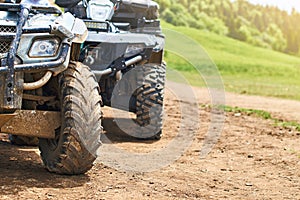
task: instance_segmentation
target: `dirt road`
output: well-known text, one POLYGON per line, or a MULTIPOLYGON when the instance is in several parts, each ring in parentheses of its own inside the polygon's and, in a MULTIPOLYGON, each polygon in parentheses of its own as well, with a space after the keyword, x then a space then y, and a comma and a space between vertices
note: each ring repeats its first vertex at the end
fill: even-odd
MULTIPOLYGON (((191 144, 180 158, 152 172, 142 172, 122 171, 122 164, 118 163, 116 155, 112 156, 114 159, 103 161, 103 156, 98 159, 94 167, 87 174, 79 176, 62 176, 48 173, 44 168, 39 157, 38 148, 10 146, 5 135, 1 135, 0 150, 0 170, 1 175, 0 184, 0 199, 252 199, 300 199, 300 133, 293 129, 288 129, 273 126, 273 121, 243 114, 231 113, 225 113, 226 117, 222 133, 217 143, 206 158, 200 159, 200 153, 211 123, 211 108, 204 106, 199 106, 199 113, 184 116, 180 111, 179 107, 190 108, 194 105, 189 100, 178 100, 176 95, 183 87, 170 82, 168 88, 165 100, 165 113, 164 134, 162 139, 157 142, 145 142, 134 140, 116 128, 111 128, 115 123, 112 117, 112 110, 105 109, 106 118, 103 123, 105 128, 109 129, 103 142, 106 147, 112 146, 130 153, 142 153, 146 155, 154 151, 160 152, 179 135, 182 142, 188 142, 183 135, 190 132, 195 133, 191 144), (182 118, 187 118, 192 125, 188 127, 181 127, 182 118), (105 162, 116 168, 106 166, 100 162, 105 162), (201 126, 197 127, 199 121, 201 126), (175 87, 178 91, 174 92, 175 87)), ((227 105, 249 108, 262 109, 270 112, 276 117, 288 120, 300 120, 299 112, 300 102, 261 97, 245 96, 226 93, 227 105)), ((193 88, 200 105, 209 105, 210 101, 209 94, 205 89, 193 88)), ((160 158, 167 160, 172 156, 161 153, 160 158)), ((136 167, 145 166, 146 162, 137 162, 136 167)), ((107 151, 105 157, 110 156, 107 151)), ((123 157, 123 161, 128 159, 123 157)))

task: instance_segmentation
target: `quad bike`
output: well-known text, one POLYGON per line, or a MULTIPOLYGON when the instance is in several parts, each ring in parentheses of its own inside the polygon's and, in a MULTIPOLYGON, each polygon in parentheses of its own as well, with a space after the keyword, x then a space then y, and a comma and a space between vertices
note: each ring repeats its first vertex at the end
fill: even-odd
POLYGON ((161 138, 163 117, 163 101, 166 67, 163 61, 164 39, 160 26, 160 22, 158 18, 158 4, 149 0, 124 0, 116 1, 102 0, 76 1, 56 0, 56 4, 65 8, 66 11, 70 12, 76 17, 80 18, 85 22, 89 33, 87 38, 81 47, 80 53, 76 59, 90 67, 97 78, 100 88, 100 92, 104 105, 132 112, 136 114, 136 118, 134 122, 134 131, 129 134, 137 138, 156 140, 161 138))
POLYGON ((85 23, 68 12, 63 14, 57 7, 23 4, 12 3, 0 3, 0 124, 1 132, 19 136, 38 137, 41 157, 46 167, 49 171, 61 174, 78 174, 83 173, 90 169, 96 157, 96 152, 100 144, 101 124, 101 99, 99 86, 94 75, 89 68, 77 59, 81 47, 84 43, 88 33, 85 23))

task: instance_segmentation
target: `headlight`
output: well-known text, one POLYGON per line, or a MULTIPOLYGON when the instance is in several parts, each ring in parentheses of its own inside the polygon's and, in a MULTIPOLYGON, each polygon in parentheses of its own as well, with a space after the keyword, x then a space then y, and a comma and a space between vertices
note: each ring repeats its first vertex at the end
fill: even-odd
POLYGON ((34 41, 30 49, 29 53, 29 57, 54 57, 57 53, 60 43, 59 39, 55 38, 49 39, 44 38, 46 39, 38 39, 34 41))
POLYGON ((113 3, 108 0, 104 0, 99 2, 98 0, 91 0, 90 2, 89 0, 88 13, 88 17, 94 20, 104 21, 109 20, 110 20, 112 16, 114 11, 113 7, 114 7, 113 3))
POLYGON ((136 55, 140 53, 144 50, 144 45, 142 44, 131 44, 133 45, 128 45, 126 49, 125 55, 123 56, 127 57, 130 57, 136 55))

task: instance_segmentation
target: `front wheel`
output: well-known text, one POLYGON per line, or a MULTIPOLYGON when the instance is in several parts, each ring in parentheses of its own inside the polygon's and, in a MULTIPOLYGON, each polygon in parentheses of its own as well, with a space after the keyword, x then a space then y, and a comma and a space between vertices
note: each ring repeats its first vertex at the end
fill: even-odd
POLYGON ((84 173, 90 169, 96 157, 96 152, 100 144, 100 135, 102 131, 101 120, 101 98, 99 94, 99 88, 94 76, 88 67, 80 63, 71 63, 66 71, 61 74, 58 81, 61 116, 61 127, 56 130, 56 139, 40 139, 39 144, 42 159, 47 169, 51 172, 62 174, 79 174, 84 173))
POLYGON ((136 98, 136 123, 141 127, 140 131, 138 138, 143 139, 158 140, 161 138, 163 121, 163 106, 164 90, 166 74, 166 66, 163 64, 156 64, 151 63, 143 65, 141 68, 142 73, 139 73, 138 84, 139 88, 137 89, 136 98))

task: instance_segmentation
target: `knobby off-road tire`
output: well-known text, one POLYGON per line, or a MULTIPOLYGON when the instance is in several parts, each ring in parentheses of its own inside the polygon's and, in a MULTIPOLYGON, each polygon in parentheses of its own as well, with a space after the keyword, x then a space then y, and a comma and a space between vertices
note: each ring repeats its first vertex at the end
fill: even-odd
POLYGON ((39 144, 42 160, 49 171, 61 174, 71 174, 69 175, 85 173, 91 168, 96 157, 96 152, 100 144, 100 135, 102 131, 101 120, 101 98, 99 94, 99 88, 94 76, 87 66, 80 63, 71 63, 66 71, 61 74, 59 78, 59 94, 61 105, 61 117, 62 119, 61 126, 57 131, 56 138, 51 140, 47 139, 40 139, 39 144))
POLYGON ((166 66, 163 64, 156 64, 150 63, 142 66, 140 70, 142 71, 138 76, 138 86, 140 86, 137 91, 136 98, 136 122, 141 128, 138 134, 138 138, 142 139, 153 140, 158 140, 161 138, 163 121, 163 107, 164 91, 166 72, 166 66))

